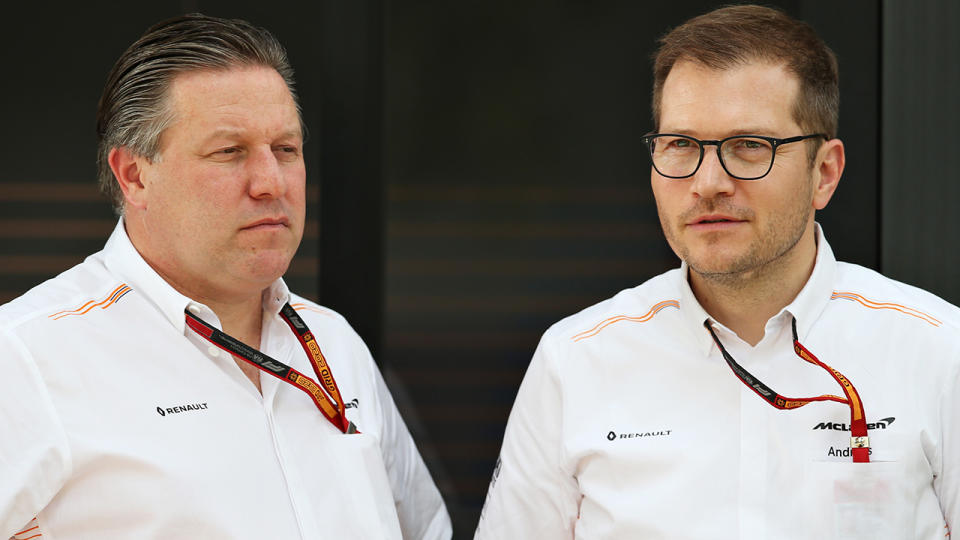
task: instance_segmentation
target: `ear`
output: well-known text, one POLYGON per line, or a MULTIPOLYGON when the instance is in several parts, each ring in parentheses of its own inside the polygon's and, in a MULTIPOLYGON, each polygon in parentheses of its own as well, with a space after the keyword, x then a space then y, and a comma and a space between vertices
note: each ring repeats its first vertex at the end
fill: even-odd
POLYGON ((845 153, 843 143, 838 139, 832 139, 823 144, 818 152, 815 164, 814 177, 815 182, 814 189, 813 205, 815 210, 822 210, 827 205, 838 185, 845 166, 845 153))
POLYGON ((142 209, 146 207, 146 191, 143 179, 144 170, 142 165, 145 159, 137 156, 126 146, 111 148, 108 157, 108 162, 116 180, 126 200, 126 206, 142 209))

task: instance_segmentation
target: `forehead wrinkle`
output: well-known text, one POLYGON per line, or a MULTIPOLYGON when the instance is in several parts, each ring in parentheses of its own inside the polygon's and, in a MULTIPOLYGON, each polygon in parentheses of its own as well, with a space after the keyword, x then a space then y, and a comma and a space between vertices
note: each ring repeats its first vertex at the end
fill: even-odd
MULTIPOLYGON (((238 139, 244 138, 249 130, 243 128, 231 127, 217 127, 202 139, 205 141, 218 138, 238 139)), ((288 129, 271 138, 282 139, 301 136, 301 131, 298 124, 296 128, 288 129)))

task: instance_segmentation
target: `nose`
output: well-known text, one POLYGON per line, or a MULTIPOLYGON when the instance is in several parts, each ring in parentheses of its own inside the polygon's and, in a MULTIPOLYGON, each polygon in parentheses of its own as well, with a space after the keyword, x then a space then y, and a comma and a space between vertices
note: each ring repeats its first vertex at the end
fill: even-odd
POLYGON ((720 161, 716 146, 705 146, 703 159, 692 180, 691 191, 702 198, 710 199, 720 196, 728 196, 733 195, 736 189, 736 180, 727 174, 720 161))
POLYGON ((250 196, 255 199, 273 199, 282 197, 286 189, 280 164, 271 147, 254 151, 247 161, 248 187, 250 196))

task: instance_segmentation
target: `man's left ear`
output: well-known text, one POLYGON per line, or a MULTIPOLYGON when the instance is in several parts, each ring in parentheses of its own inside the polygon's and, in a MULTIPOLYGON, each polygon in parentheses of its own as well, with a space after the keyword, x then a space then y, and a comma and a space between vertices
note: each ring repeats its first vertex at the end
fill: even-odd
POLYGON ((845 153, 842 141, 838 139, 831 139, 823 144, 818 152, 814 174, 815 183, 814 190, 813 205, 815 210, 821 210, 827 205, 838 185, 845 165, 845 153))

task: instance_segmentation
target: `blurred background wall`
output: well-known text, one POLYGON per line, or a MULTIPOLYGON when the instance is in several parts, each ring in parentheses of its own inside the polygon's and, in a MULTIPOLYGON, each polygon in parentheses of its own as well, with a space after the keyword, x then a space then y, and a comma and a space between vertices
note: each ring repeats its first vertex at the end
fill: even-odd
MULTIPOLYGON (((104 79, 116 57, 152 23, 187 11, 244 18, 272 30, 289 49, 310 134, 307 150, 309 197, 307 234, 286 279, 295 290, 343 313, 370 344, 448 502, 459 539, 472 536, 512 400, 540 334, 553 322, 679 264, 661 236, 649 184, 649 163, 639 140, 650 128, 650 59, 658 35, 719 2, 554 1, 330 0, 279 4, 249 0, 154 1, 147 3, 33 3, 6 11, 0 50, 4 68, 0 182, 0 303, 8 300, 98 251, 117 220, 95 186, 95 108, 104 79)), ((959 225, 952 207, 960 197, 950 129, 960 123, 957 21, 960 8, 951 0, 871 1, 797 0, 768 2, 811 23, 840 57, 842 98, 840 135, 847 147, 848 167, 833 202, 818 218, 839 258, 877 269, 960 304, 959 225)))

